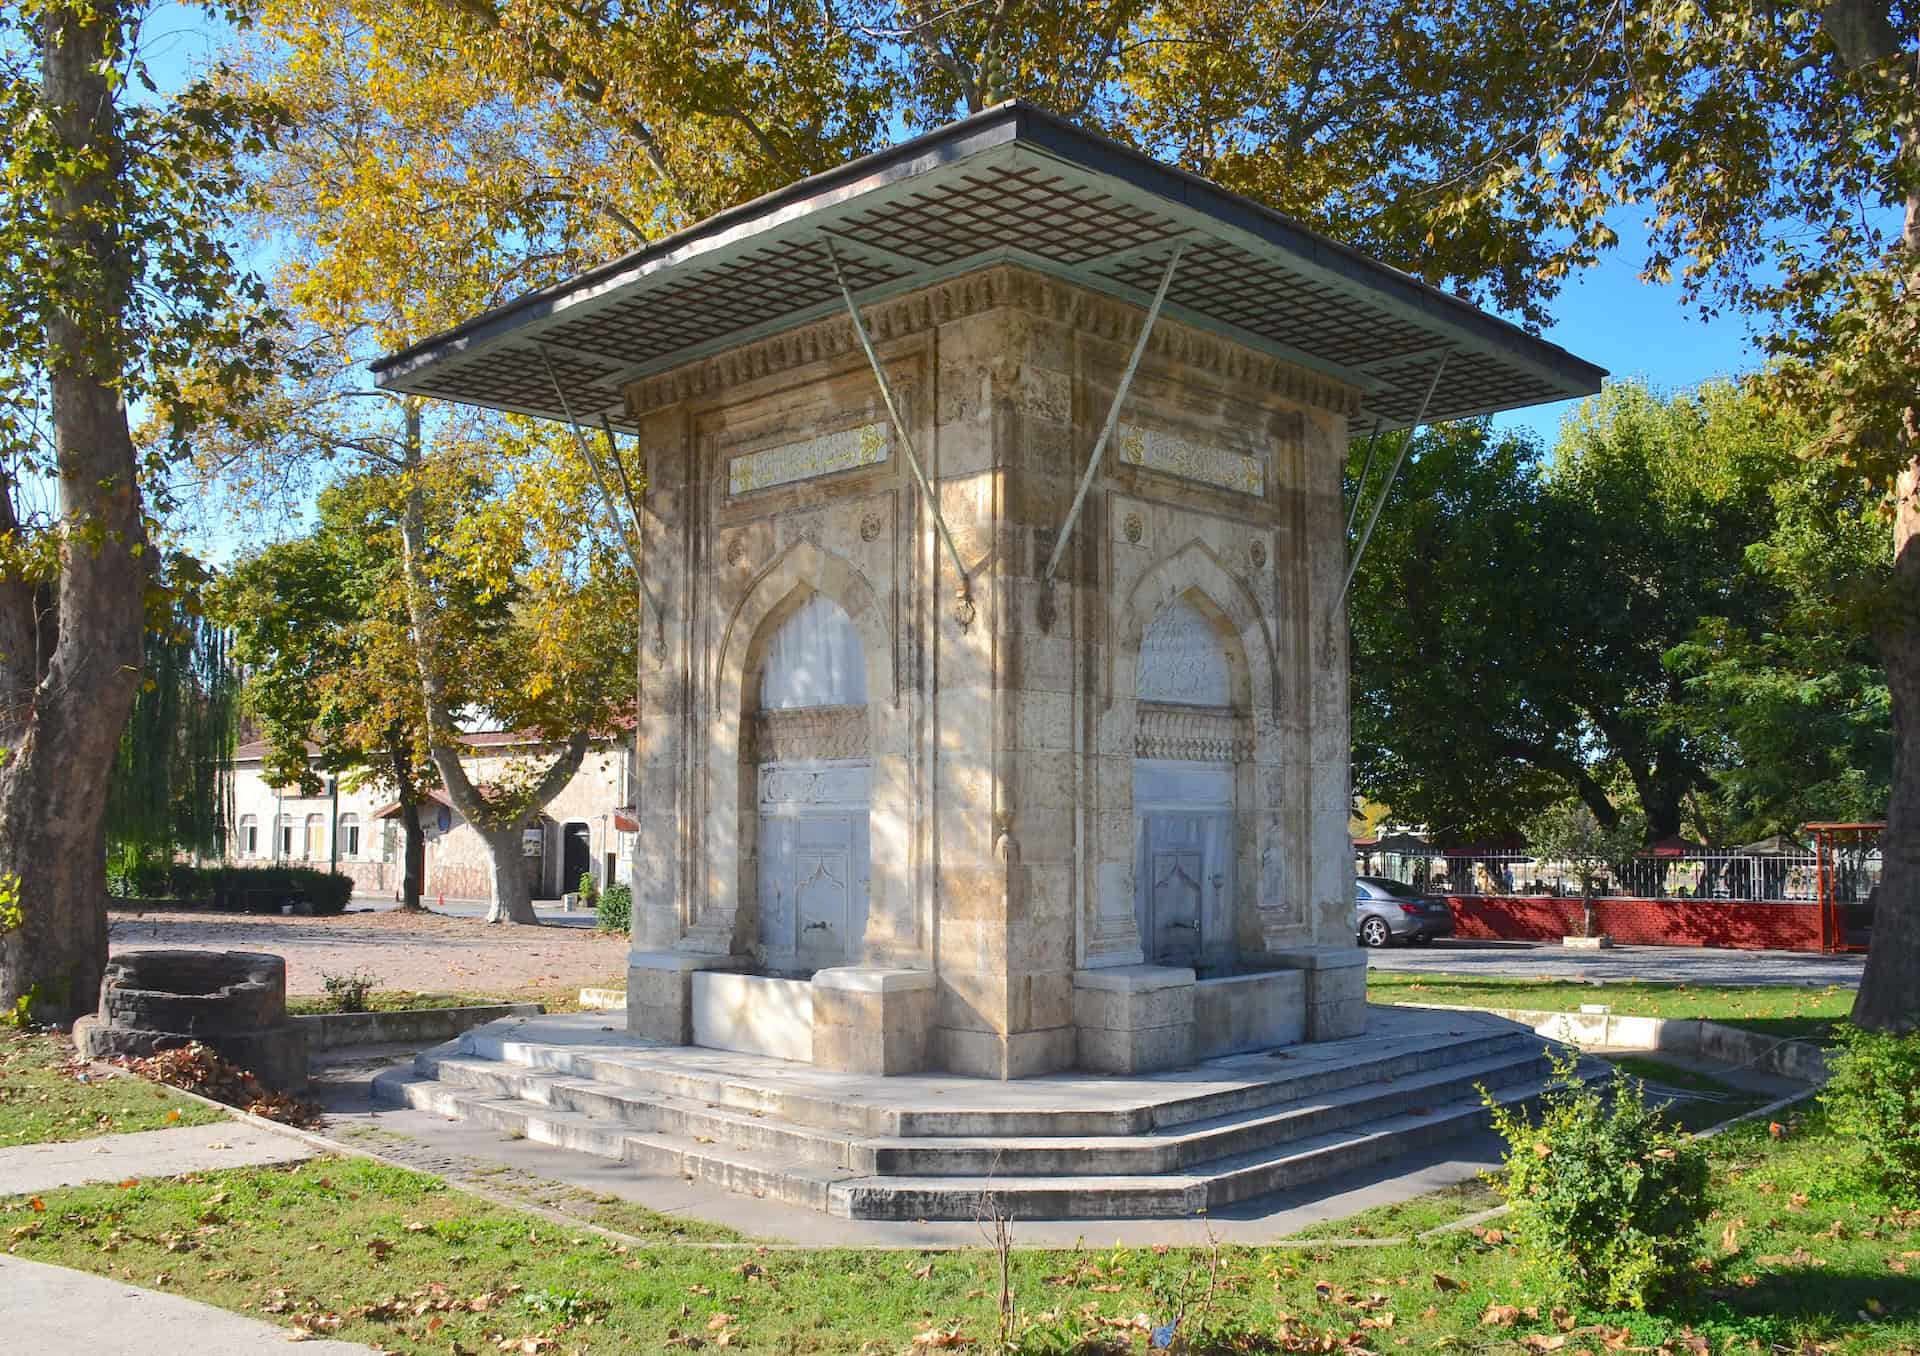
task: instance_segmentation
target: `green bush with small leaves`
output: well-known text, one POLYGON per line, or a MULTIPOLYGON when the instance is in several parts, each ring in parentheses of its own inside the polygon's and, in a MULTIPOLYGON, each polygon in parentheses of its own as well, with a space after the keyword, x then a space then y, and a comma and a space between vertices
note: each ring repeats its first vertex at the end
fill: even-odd
POLYGON ((1623 1074, 1596 1088, 1579 1074, 1577 1059, 1555 1059, 1554 1075, 1542 1097, 1539 1121, 1501 1106, 1483 1089, 1496 1129, 1508 1143, 1504 1177, 1493 1182, 1511 1207, 1511 1233, 1525 1263, 1548 1281, 1555 1293, 1586 1304, 1642 1309, 1685 1276, 1698 1251, 1701 1226, 1708 1212, 1708 1161, 1704 1147, 1666 1121, 1663 1106, 1648 1106, 1642 1082, 1623 1074))
POLYGON ((596 925, 599 930, 610 932, 626 932, 630 930, 632 899, 630 886, 616 883, 608 885, 601 893, 596 906, 596 925))
POLYGON ((1820 1099, 1834 1128, 1859 1140, 1877 1185, 1897 1203, 1908 1208, 1920 1207, 1920 1033, 1901 1035, 1842 1026, 1835 1029, 1837 1049, 1828 1055, 1829 1080, 1820 1099))
POLYGON ((347 974, 322 973, 322 987, 334 1011, 341 1013, 362 1013, 370 1010, 370 994, 383 983, 377 975, 361 970, 356 970, 347 974))

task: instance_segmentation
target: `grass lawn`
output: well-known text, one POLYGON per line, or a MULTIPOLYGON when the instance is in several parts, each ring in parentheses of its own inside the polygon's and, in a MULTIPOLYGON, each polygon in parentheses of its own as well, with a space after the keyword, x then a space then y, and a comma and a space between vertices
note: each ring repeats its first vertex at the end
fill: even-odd
MULTIPOLYGON (((724 1347, 746 1351, 880 1353, 993 1348, 998 1262, 993 1254, 629 1247, 476 1201, 435 1178, 359 1160, 331 1159, 291 1169, 246 1169, 122 1187, 75 1188, 0 1204, 0 1235, 19 1256, 70 1265, 400 1352, 646 1352, 724 1347)), ((1813 1116, 1798 1134, 1774 1143, 1761 1127, 1741 1127, 1712 1142, 1716 1204, 1695 1289, 1653 1314, 1576 1312, 1555 1325, 1553 1296, 1533 1289, 1500 1235, 1451 1234, 1410 1246, 1022 1251, 1011 1258, 1012 1292, 1024 1316, 1052 1316, 1017 1347, 1021 1353, 1147 1351, 1147 1328, 1185 1309, 1184 1332, 1229 1325, 1239 1333, 1201 1350, 1346 1352, 1535 1351, 1816 1351, 1865 1356, 1920 1352, 1920 1212, 1900 1213, 1859 1180, 1858 1154, 1813 1116)))
POLYGON ((87 1138, 101 1135, 214 1123, 224 1118, 220 1112, 140 1079, 93 1075, 81 1083, 82 1070, 67 1068, 76 1056, 70 1040, 64 1035, 0 1029, 0 1148, 87 1138))
MULTIPOLYGON (((480 993, 472 992, 423 992, 395 989, 375 989, 367 994, 365 1010, 382 1012, 424 1010, 507 1003, 541 1003, 548 1013, 579 1011, 579 985, 569 988, 533 988, 511 992, 480 993)), ((288 995, 288 1013, 298 1015, 329 1014, 338 1011, 330 997, 322 995, 288 995)))
POLYGON ((1489 1008, 1577 1011, 1582 1004, 1606 1004, 1618 1015, 1707 1019, 1781 1038, 1822 1037, 1851 1011, 1855 990, 1841 986, 1811 987, 1633 982, 1606 983, 1371 970, 1368 976, 1368 998, 1377 1003, 1405 1002, 1489 1008))
MULTIPOLYGON (((686 1215, 660 1213, 619 1197, 592 1192, 570 1184, 527 1174, 503 1164, 462 1158, 444 1169, 450 1176, 493 1194, 572 1216, 579 1220, 653 1243, 678 1242, 741 1242, 744 1236, 734 1230, 686 1215)), ((370 1126, 350 1126, 337 1137, 369 1152, 392 1155, 397 1145, 413 1143, 410 1138, 370 1126)))

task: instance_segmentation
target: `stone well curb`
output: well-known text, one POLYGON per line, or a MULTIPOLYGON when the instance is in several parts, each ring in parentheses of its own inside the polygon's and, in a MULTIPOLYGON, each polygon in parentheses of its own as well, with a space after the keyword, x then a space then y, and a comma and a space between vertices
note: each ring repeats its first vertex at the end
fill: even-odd
POLYGON ((296 1015, 290 1020, 307 1035, 309 1052, 361 1045, 442 1042, 453 1039, 473 1027, 506 1017, 544 1015, 544 1005, 537 1003, 504 1003, 431 1009, 419 1009, 356 1013, 331 1013, 296 1015))
POLYGON ((1532 1027, 1538 1035, 1585 1049, 1627 1049, 1660 1050, 1704 1056, 1718 1061, 1808 1083, 1822 1083, 1829 1077, 1824 1050, 1808 1038, 1774 1038, 1704 1019, 1675 1019, 1596 1013, 1469 1007, 1462 1005, 1397 1002, 1394 1006, 1488 1013, 1532 1027))

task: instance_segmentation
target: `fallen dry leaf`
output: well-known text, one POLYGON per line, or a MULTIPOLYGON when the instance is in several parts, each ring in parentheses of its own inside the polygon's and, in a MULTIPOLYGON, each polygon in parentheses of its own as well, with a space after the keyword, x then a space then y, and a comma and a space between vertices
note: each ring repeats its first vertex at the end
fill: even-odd
POLYGON ((912 1342, 914 1346, 924 1349, 948 1349, 966 1345, 967 1341, 959 1326, 949 1328, 931 1328, 914 1336, 912 1342))

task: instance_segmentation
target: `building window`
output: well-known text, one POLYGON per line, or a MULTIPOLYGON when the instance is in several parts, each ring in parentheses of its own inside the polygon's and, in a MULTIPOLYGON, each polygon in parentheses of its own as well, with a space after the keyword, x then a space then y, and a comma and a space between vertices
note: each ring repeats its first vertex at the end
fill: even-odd
POLYGON ((307 815, 306 828, 305 856, 309 860, 317 860, 328 856, 326 837, 326 817, 318 813, 307 815))
POLYGON ((244 815, 239 819, 238 832, 237 855, 244 858, 251 858, 258 856, 258 825, 255 815, 244 815))
POLYGON ((360 849, 360 826, 356 815, 342 815, 339 821, 340 849, 343 858, 351 860, 359 858, 360 849))
POLYGON ((278 819, 279 857, 283 860, 289 859, 293 856, 295 827, 291 817, 283 815, 278 819))

